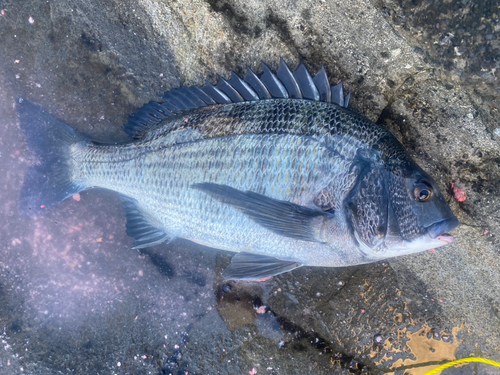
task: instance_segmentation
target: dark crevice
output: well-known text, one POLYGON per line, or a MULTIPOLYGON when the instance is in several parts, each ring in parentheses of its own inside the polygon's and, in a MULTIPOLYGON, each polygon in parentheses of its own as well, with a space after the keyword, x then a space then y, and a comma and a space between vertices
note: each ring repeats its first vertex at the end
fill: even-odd
MULTIPOLYGON (((294 350, 299 351, 306 351, 308 346, 312 346, 314 349, 319 351, 323 354, 329 356, 331 363, 337 363, 344 369, 348 370, 349 373, 358 375, 370 373, 369 368, 364 364, 356 360, 354 356, 334 350, 331 344, 315 332, 307 332, 298 325, 292 322, 286 318, 277 316, 269 307, 266 307, 266 313, 272 314, 280 325, 284 333, 289 333, 293 339, 285 344, 284 347, 290 347, 294 350)), ((254 307, 257 308, 262 307, 262 303, 259 297, 255 297, 254 302, 254 307)))

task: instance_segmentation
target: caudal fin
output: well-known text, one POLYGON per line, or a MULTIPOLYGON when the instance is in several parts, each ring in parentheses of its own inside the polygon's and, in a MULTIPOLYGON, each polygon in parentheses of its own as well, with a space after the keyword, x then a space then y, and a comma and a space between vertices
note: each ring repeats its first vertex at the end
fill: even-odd
POLYGON ((37 160, 28 172, 21 190, 20 203, 20 212, 30 216, 35 215, 71 196, 86 187, 72 182, 70 167, 70 146, 75 143, 86 141, 88 138, 46 112, 38 106, 26 100, 19 99, 16 104, 21 127, 24 132, 28 146, 37 160))

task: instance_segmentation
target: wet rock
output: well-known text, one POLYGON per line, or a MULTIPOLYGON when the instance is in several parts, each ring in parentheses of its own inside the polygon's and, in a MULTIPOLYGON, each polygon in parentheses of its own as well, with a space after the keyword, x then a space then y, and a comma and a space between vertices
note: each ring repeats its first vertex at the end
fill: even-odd
POLYGON ((476 2, 369 1, 333 2, 329 1, 197 0, 163 3, 151 1, 25 1, 0 5, 0 119, 0 171, 2 178, 0 221, 0 323, 4 351, 0 352, 0 373, 46 373, 82 371, 89 373, 245 373, 255 368, 258 374, 349 373, 401 372, 473 354, 500 360, 495 348, 500 340, 499 310, 500 266, 498 257, 500 170, 498 60, 499 13, 494 1, 476 2), (398 258, 385 263, 341 269, 300 269, 258 285, 227 283, 220 276, 230 257, 183 241, 160 245, 141 253, 131 249, 132 241, 126 237, 123 213, 118 199, 109 193, 82 192, 80 201, 68 200, 41 218, 27 219, 16 213, 19 188, 30 161, 13 109, 14 97, 25 97, 98 140, 123 141, 122 125, 136 109, 162 92, 175 87, 215 81, 217 73, 227 78, 232 70, 242 74, 246 65, 259 72, 261 59, 275 69, 281 56, 293 67, 299 57, 313 72, 324 65, 333 83, 341 80, 352 93, 352 108, 391 129, 422 167, 435 177, 462 225, 454 234, 458 241, 437 251, 398 258), (453 200, 452 182, 467 192, 466 201, 453 200), (265 314, 258 314, 255 307, 266 306, 265 314))

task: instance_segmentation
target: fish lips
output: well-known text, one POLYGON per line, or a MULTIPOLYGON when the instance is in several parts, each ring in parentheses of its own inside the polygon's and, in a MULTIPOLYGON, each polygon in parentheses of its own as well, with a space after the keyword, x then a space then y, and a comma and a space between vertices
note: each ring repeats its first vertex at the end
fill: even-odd
POLYGON ((451 243, 454 241, 454 237, 446 233, 452 230, 459 226, 459 222, 457 218, 453 216, 453 217, 434 223, 427 227, 426 228, 427 232, 432 239, 436 238, 447 243, 451 243))

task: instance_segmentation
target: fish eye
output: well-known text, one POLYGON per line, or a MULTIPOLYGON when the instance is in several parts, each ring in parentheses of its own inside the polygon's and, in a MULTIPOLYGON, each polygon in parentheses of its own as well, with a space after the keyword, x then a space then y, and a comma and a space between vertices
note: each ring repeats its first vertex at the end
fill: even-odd
POLYGON ((422 182, 416 184, 414 190, 414 194, 415 200, 419 201, 420 202, 425 202, 429 200, 432 197, 433 191, 432 187, 429 184, 422 182))

